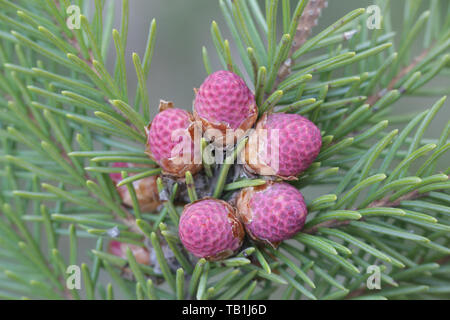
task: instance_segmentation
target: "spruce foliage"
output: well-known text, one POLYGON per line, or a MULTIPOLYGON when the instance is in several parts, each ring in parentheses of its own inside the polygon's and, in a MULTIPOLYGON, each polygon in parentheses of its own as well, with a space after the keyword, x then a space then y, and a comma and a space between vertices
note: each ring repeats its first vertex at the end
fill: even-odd
MULTIPOLYGON (((131 209, 122 205, 109 173, 119 172, 133 196, 132 181, 161 173, 159 168, 114 168, 112 162, 154 164, 143 151, 146 140, 144 128, 150 120, 149 88, 146 83, 151 67, 156 35, 156 21, 151 22, 144 55, 125 56, 128 33, 128 2, 95 0, 95 11, 90 21, 82 15, 80 29, 70 30, 66 23, 68 7, 73 3, 79 5, 82 13, 89 4, 88 0, 0 0, 0 299, 111 299, 116 296, 132 299, 267 299, 276 296, 285 299, 335 299, 448 298, 450 294, 450 204, 448 160, 450 121, 439 136, 429 140, 423 136, 435 117, 448 115, 446 97, 450 72, 450 6, 447 0, 404 1, 404 21, 402 30, 391 30, 390 0, 375 0, 383 15, 381 29, 368 30, 366 22, 370 15, 362 8, 355 9, 325 29, 310 33, 327 2, 318 0, 218 0, 227 26, 211 23, 211 36, 222 67, 252 80, 260 113, 267 111, 297 113, 307 117, 318 125, 323 135, 323 146, 315 163, 292 184, 301 189, 319 184, 330 190, 312 200, 306 192, 309 214, 304 230, 275 250, 248 242, 236 256, 219 262, 192 259, 179 244, 177 220, 182 208, 174 200, 179 184, 165 185, 163 180, 158 180, 160 191, 167 193, 167 200, 157 214, 142 212, 135 198, 131 209), (118 241, 151 248, 156 260, 153 266, 140 265, 130 250, 123 259, 106 252, 112 230, 119 230, 118 241), (80 265, 83 291, 66 289, 67 266, 80 264, 78 248, 80 241, 90 242, 89 261, 80 265), (398 99, 434 95, 435 103, 419 113, 393 113, 398 99), (381 290, 368 290, 366 284, 370 264, 381 267, 381 290), (111 30, 115 8, 120 2, 121 30, 111 30), (106 70, 109 46, 116 48, 114 70, 106 70), (127 79, 138 79, 138 89, 133 93, 127 86, 127 79), (437 76, 444 81, 442 87, 426 85, 437 76), (124 65, 131 58, 136 71, 128 73, 124 65), (411 48, 418 45, 424 47, 419 55, 413 57, 411 48), (232 39, 224 39, 221 27, 229 29, 232 39), (109 275, 107 282, 98 281, 101 274, 109 275), (231 55, 232 47, 240 54, 237 60, 231 55), (167 257, 167 247, 173 256, 167 257)), ((263 183, 259 178, 228 182, 230 163, 217 168, 205 167, 206 174, 220 173, 212 195, 223 198, 232 190, 263 183)), ((211 53, 204 47, 202 51, 206 74, 211 73, 211 53)), ((188 174, 189 198, 196 200, 195 176, 188 174)))

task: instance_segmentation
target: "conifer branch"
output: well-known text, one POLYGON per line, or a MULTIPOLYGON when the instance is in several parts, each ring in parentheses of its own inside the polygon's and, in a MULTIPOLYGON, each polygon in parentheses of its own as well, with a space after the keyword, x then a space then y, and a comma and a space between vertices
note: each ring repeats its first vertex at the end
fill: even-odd
MULTIPOLYGON (((408 200, 412 200, 427 196, 427 193, 420 194, 418 190, 414 190, 406 194, 399 198, 394 201, 390 201, 390 195, 382 199, 374 201, 367 205, 367 208, 388 207, 396 207, 400 205, 401 201, 408 200)), ((303 230, 304 233, 311 234, 315 234, 319 228, 323 227, 330 228, 336 228, 348 225, 352 220, 329 220, 322 223, 320 223, 308 229, 303 230)), ((353 208, 352 210, 357 210, 357 208, 353 208)), ((364 221, 363 217, 360 221, 364 221)))
POLYGON ((311 33, 313 28, 318 24, 318 18, 320 17, 322 10, 328 6, 328 0, 314 0, 308 2, 305 7, 296 27, 295 37, 294 37, 291 49, 287 58, 281 65, 280 70, 279 68, 277 83, 281 82, 291 73, 292 57, 293 53, 296 51, 304 44, 311 33))
MULTIPOLYGON (((224 39, 223 26, 213 21, 210 30, 217 58, 203 46, 202 56, 207 74, 213 73, 217 63, 252 82, 259 111, 297 113, 313 121, 322 131, 322 147, 315 163, 289 184, 303 191, 309 212, 305 228, 275 249, 248 240, 236 255, 217 262, 194 258, 182 247, 178 233, 179 218, 185 204, 212 195, 232 203, 237 190, 265 185, 267 176, 242 176, 240 166, 207 164, 206 152, 202 154, 205 170, 198 174, 185 173, 179 180, 161 174, 162 170, 145 152, 146 128, 149 121, 149 90, 146 83, 155 46, 156 22, 151 21, 144 54, 125 57, 128 33, 129 1, 125 0, 116 8, 113 1, 95 1, 93 15, 86 14, 87 1, 81 8, 81 29, 70 30, 65 23, 68 1, 48 0, 38 6, 26 1, 0 0, 0 298, 71 299, 111 299, 119 295, 131 299, 268 299, 281 287, 283 299, 339 299, 440 298, 448 296, 449 222, 449 170, 445 161, 449 152, 450 123, 446 124, 438 137, 425 136, 434 119, 446 113, 446 85, 426 86, 435 77, 448 81, 450 8, 443 0, 432 0, 424 13, 415 1, 405 3, 403 29, 392 30, 389 2, 377 1, 382 9, 382 29, 367 30, 364 8, 354 9, 310 38, 326 0, 266 1, 264 9, 257 0, 219 0, 217 9, 222 11, 231 39, 224 39), (80 265, 86 294, 65 287, 67 265, 79 265, 78 244, 82 238, 91 244, 86 263, 80 265), (413 114, 392 112, 401 98, 438 97, 429 109, 413 114), (144 210, 136 186, 155 177, 160 206, 153 210, 144 210), (364 289, 367 266, 379 264, 383 289, 374 294, 364 289), (417 40, 423 42, 423 51, 411 61, 410 52, 417 40), (139 83, 131 98, 127 83, 134 76, 139 83), (323 186, 319 197, 312 199, 308 186, 323 186), (112 30, 115 10, 120 10, 120 30, 112 30), (66 237, 68 258, 64 258, 57 248, 66 237), (136 66, 131 74, 126 70, 127 59, 136 66), (99 280, 104 273, 112 278, 104 284, 99 280), (126 204, 118 191, 130 193, 126 204), (115 167, 116 162, 128 163, 129 167, 115 167), (112 250, 111 245, 117 245, 121 253, 112 250), (111 46, 114 54, 106 54, 111 46)), ((237 149, 227 159, 239 157, 237 149)), ((206 151, 207 141, 202 140, 202 151, 206 151)))

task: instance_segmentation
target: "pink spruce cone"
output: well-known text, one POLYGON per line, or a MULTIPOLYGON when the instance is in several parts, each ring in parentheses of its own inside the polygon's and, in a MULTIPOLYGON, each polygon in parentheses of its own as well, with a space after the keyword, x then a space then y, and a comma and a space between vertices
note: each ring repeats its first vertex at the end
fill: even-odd
POLYGON ((215 145, 220 146, 233 144, 251 128, 255 122, 258 114, 254 96, 242 78, 235 74, 229 71, 222 70, 213 73, 207 77, 198 90, 194 102, 194 115, 195 119, 202 122, 203 130, 207 139, 214 141, 215 145))
POLYGON ((197 173, 201 168, 200 142, 194 143, 194 136, 202 137, 200 133, 196 134, 196 126, 192 115, 183 109, 173 108, 173 103, 161 101, 160 107, 160 111, 155 117, 152 122, 147 128, 147 154, 159 164, 165 174, 172 175, 178 177, 184 177, 186 172, 189 171, 193 174, 197 173))
POLYGON ((322 143, 321 132, 310 120, 297 114, 273 113, 275 114, 264 115, 258 122, 256 126, 256 130, 250 134, 248 143, 241 154, 241 158, 244 163, 245 168, 249 171, 255 174, 277 176, 286 179, 294 179, 309 167, 319 154, 322 143))
MULTIPOLYGON (((145 212, 150 212, 156 210, 158 206, 162 203, 159 198, 159 195, 156 183, 158 176, 151 176, 133 182, 132 184, 135 190, 136 195, 140 209, 145 212)), ((131 208, 133 205, 132 199, 127 187, 128 186, 123 186, 117 187, 118 192, 122 200, 123 204, 131 208)), ((116 184, 123 179, 120 173, 110 173, 111 180, 116 184)), ((136 165, 129 163, 117 162, 112 164, 112 167, 132 167, 136 165)), ((131 177, 134 174, 130 174, 131 177)))
POLYGON ((118 257, 125 259, 127 259, 126 252, 126 248, 129 247, 133 254, 137 262, 141 264, 150 265, 150 253, 146 248, 135 245, 125 243, 113 240, 109 242, 108 252, 118 257))
POLYGON ((224 259, 232 255, 235 251, 241 247, 244 236, 244 230, 242 225, 235 215, 235 211, 231 205, 222 200, 207 198, 185 206, 180 219, 179 230, 180 239, 187 250, 196 256, 208 259, 212 261, 224 259))
POLYGON ((279 243, 292 237, 303 228, 307 214, 307 208, 303 196, 296 188, 285 182, 268 182, 267 184, 257 187, 249 187, 242 190, 238 196, 236 203, 238 216, 244 225, 248 234, 255 240, 267 243, 276 248, 279 243))

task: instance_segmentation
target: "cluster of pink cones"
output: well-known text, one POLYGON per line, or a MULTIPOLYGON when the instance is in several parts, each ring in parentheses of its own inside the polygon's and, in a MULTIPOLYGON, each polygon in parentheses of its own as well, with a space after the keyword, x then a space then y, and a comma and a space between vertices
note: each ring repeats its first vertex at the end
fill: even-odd
MULTIPOLYGON (((187 171, 194 175, 202 173, 201 149, 196 133, 212 143, 217 148, 231 148, 245 136, 249 137, 247 143, 239 158, 243 162, 245 170, 249 173, 267 177, 268 182, 263 186, 243 188, 234 198, 233 205, 225 201, 207 197, 184 206, 179 225, 180 239, 187 250, 196 256, 214 260, 221 260, 234 254, 241 246, 246 232, 255 241, 266 243, 275 247, 282 241, 288 239, 301 230, 306 220, 307 210, 303 196, 294 186, 280 180, 292 180, 308 168, 318 155, 322 142, 320 130, 309 120, 297 114, 275 113, 267 113, 258 118, 258 110, 253 93, 239 76, 229 71, 218 71, 208 76, 196 92, 192 113, 173 107, 172 103, 161 102, 160 111, 147 128, 147 143, 146 152, 162 169, 162 175, 167 175, 174 179, 183 179, 187 171), (257 145, 264 145, 268 152, 259 152, 252 141, 258 141, 257 145), (278 153, 274 159, 273 152, 278 153)), ((139 180, 135 187, 140 205, 144 205, 152 210, 160 204, 156 186, 156 177, 139 180)), ((125 205, 129 205, 129 196, 124 188, 120 192, 125 205)), ((111 176, 116 183, 119 177, 111 176)))

